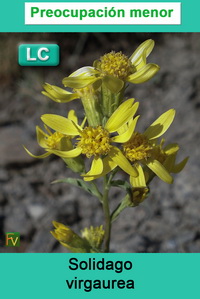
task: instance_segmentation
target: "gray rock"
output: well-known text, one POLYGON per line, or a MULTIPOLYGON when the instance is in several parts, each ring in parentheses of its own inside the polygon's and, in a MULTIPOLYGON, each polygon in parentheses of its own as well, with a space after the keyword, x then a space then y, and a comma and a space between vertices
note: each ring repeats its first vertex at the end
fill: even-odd
POLYGON ((28 144, 28 148, 32 150, 34 153, 36 143, 27 138, 25 131, 23 128, 16 126, 9 126, 11 127, 7 127, 1 128, 0 133, 0 138, 3 142, 0 143, 0 166, 3 166, 11 164, 29 163, 33 161, 33 158, 27 154, 23 148, 23 144, 28 144))
POLYGON ((189 244, 187 244, 188 253, 189 252, 196 253, 200 253, 200 241, 199 239, 194 242, 189 242, 189 244))
POLYGON ((3 183, 8 181, 9 180, 9 176, 7 171, 3 169, 0 169, 0 182, 2 182, 3 183))
POLYGON ((31 245, 27 248, 27 252, 32 253, 47 253, 52 251, 54 246, 56 243, 57 242, 55 238, 50 234, 50 230, 45 229, 41 229, 35 234, 32 240, 31 245))
POLYGON ((27 206, 27 211, 31 218, 33 218, 33 220, 38 220, 44 216, 44 215, 46 211, 46 210, 45 206, 38 204, 31 204, 27 206))
POLYGON ((13 209, 10 209, 10 211, 6 216, 4 223, 4 231, 7 232, 19 232, 21 236, 29 238, 33 230, 33 227, 31 221, 26 212, 26 211, 25 207, 21 206, 18 206, 13 209))

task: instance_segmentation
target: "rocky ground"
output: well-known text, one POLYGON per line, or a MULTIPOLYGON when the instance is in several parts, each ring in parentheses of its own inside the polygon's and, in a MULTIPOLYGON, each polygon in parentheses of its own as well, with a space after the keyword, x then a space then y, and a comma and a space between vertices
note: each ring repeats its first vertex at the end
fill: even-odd
MULTIPOLYGON (((148 83, 129 87, 128 95, 141 101, 139 113, 142 114, 139 124, 141 131, 145 128, 164 111, 174 107, 177 111, 175 121, 166 135, 168 142, 178 142, 181 148, 179 156, 180 160, 186 156, 190 156, 189 162, 183 172, 175 176, 174 184, 169 186, 158 179, 154 180, 149 198, 142 204, 136 208, 125 210, 113 226, 111 248, 111 252, 200 252, 200 183, 199 179, 200 163, 199 155, 200 135, 200 34, 189 33, 185 34, 140 34, 128 33, 52 34, 0 34, 0 141, 0 181, 1 185, 0 200, 0 233, 1 243, 0 252, 66 252, 49 233, 52 228, 51 220, 59 221, 69 225, 77 232, 86 226, 103 224, 103 217, 100 205, 96 199, 70 185, 59 184, 55 185, 50 184, 53 180, 73 175, 58 158, 52 157, 42 160, 33 159, 25 153, 21 145, 25 144, 33 153, 39 153, 40 149, 35 139, 35 125, 40 124, 40 115, 44 113, 58 113, 65 115, 65 110, 75 108, 81 116, 81 106, 78 100, 67 104, 56 104, 41 95, 42 83, 47 82, 61 86, 61 79, 79 67, 92 64, 93 60, 111 50, 122 51, 130 55, 139 43, 149 38, 153 38, 156 42, 156 47, 148 60, 160 65, 161 69, 157 76, 148 83), (17 61, 17 47, 20 42, 37 42, 50 41, 60 44, 61 50, 61 65, 53 68, 25 67, 19 67, 17 61), (17 248, 5 248, 4 243, 4 232, 21 232, 21 246, 17 248)), ((118 189, 112 189, 111 207, 115 206, 122 196, 118 189)))

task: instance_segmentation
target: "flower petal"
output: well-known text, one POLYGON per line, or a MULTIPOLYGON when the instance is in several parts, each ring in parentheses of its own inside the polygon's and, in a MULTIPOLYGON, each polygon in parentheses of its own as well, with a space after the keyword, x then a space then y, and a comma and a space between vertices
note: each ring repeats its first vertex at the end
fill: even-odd
POLYGON ((133 100, 134 99, 130 99, 120 105, 114 112, 108 120, 105 126, 105 129, 109 131, 111 133, 116 131, 132 118, 138 109, 139 103, 137 102, 133 105, 132 106, 133 100))
POLYGON ((83 76, 79 75, 81 76, 72 77, 68 77, 64 78, 62 82, 65 87, 70 87, 76 89, 80 89, 85 87, 91 84, 92 84, 98 80, 102 80, 99 78, 94 76, 90 76, 86 77, 87 76, 83 76))
POLYGON ((73 146, 70 138, 68 137, 62 137, 60 141, 60 145, 59 150, 64 151, 68 151, 73 149, 73 146))
POLYGON ((129 127, 132 122, 133 119, 130 119, 129 121, 120 127, 117 131, 118 134, 122 134, 126 132, 127 131, 129 127))
POLYGON ((115 136, 111 138, 112 142, 116 142, 123 143, 127 142, 131 137, 133 133, 137 123, 137 121, 139 117, 139 115, 133 119, 130 124, 128 129, 127 130, 127 131, 120 135, 116 136, 115 136))
POLYGON ((104 176, 110 172, 116 167, 117 167, 117 164, 108 156, 107 156, 102 160, 103 164, 103 170, 101 174, 96 176, 90 176, 84 177, 84 180, 87 181, 91 181, 100 177, 104 176))
POLYGON ((164 148, 164 150, 165 154, 170 155, 176 153, 179 149, 179 145, 177 144, 170 144, 168 145, 164 148))
POLYGON ((134 177, 130 176, 130 182, 133 187, 146 187, 146 183, 144 173, 142 168, 141 165, 140 166, 137 162, 135 165, 135 167, 137 170, 139 175, 136 177, 134 177))
POLYGON ((153 40, 149 39, 145 41, 141 44, 139 46, 134 52, 129 59, 131 60, 132 64, 134 64, 136 67, 139 63, 140 64, 142 57, 142 56, 145 51, 146 57, 148 57, 150 53, 151 53, 153 49, 155 44, 153 40))
POLYGON ((130 121, 127 123, 126 123, 119 128, 118 128, 117 132, 119 135, 125 133, 128 129, 128 124, 130 121))
POLYGON ((173 173, 178 173, 182 171, 186 164, 189 158, 190 157, 187 157, 179 163, 177 164, 175 164, 177 153, 176 151, 175 153, 168 156, 163 164, 168 171, 168 172, 173 173))
POLYGON ((74 123, 70 120, 64 117, 58 115, 50 114, 43 114, 41 118, 44 123, 51 128, 56 131, 67 135, 79 135, 79 132, 77 128, 74 123))
POLYGON ((154 64, 151 63, 146 65, 139 70, 132 74, 127 77, 126 80, 127 81, 131 83, 138 84, 143 83, 149 80, 159 71, 160 67, 158 65, 154 64))
POLYGON ((64 99, 61 99, 61 100, 52 96, 48 93, 44 91, 42 91, 42 94, 46 96, 52 100, 58 103, 67 103, 75 99, 78 99, 79 97, 80 96, 76 94, 78 93, 74 93, 66 95, 64 99))
POLYGON ((78 120, 75 110, 70 110, 68 114, 68 119, 72 121, 77 124, 78 124, 78 120))
POLYGON ((100 66, 101 66, 101 62, 99 60, 95 60, 93 63, 93 67, 96 69, 101 69, 100 66))
POLYGON ((124 84, 124 82, 120 79, 112 76, 108 76, 108 75, 103 77, 103 82, 108 89, 113 93, 117 93, 116 94, 123 88, 124 84))
POLYGON ((176 157, 177 153, 170 155, 165 159, 165 160, 163 164, 165 168, 166 168, 169 173, 172 173, 172 170, 175 164, 176 157))
POLYGON ((92 87, 94 91, 95 91, 100 88, 100 87, 102 84, 102 79, 100 78, 92 84, 92 87))
POLYGON ((158 161, 154 159, 150 159, 152 158, 148 159, 145 163, 159 178, 165 182, 170 184, 173 183, 173 178, 162 164, 158 161))
POLYGON ((141 58, 138 64, 133 66, 135 67, 135 71, 139 71, 141 69, 147 64, 146 54, 145 50, 141 56, 141 58))
POLYGON ((60 103, 70 102, 71 101, 80 97, 75 93, 72 93, 65 90, 59 87, 45 83, 43 86, 43 87, 45 90, 46 91, 42 91, 42 94, 48 97, 54 101, 60 103))
POLYGON ((50 155, 52 154, 48 152, 41 155, 36 156, 38 155, 34 155, 24 146, 23 146, 26 151, 31 157, 41 159, 45 158, 50 155))
POLYGON ((173 168, 171 170, 172 173, 178 173, 182 171, 186 164, 189 158, 190 157, 187 157, 179 163, 173 166, 173 168))
POLYGON ((123 170, 130 175, 135 177, 138 176, 138 172, 134 166, 132 166, 123 154, 118 148, 113 146, 109 153, 110 158, 123 170))
POLYGON ((84 177, 90 176, 94 176, 101 175, 101 174, 103 170, 103 163, 101 158, 99 157, 95 157, 92 162, 91 168, 89 172, 85 174, 84 173, 84 177))
POLYGON ((87 118, 85 116, 80 126, 82 129, 84 127, 87 120, 87 118))
POLYGON ((47 147, 46 142, 46 138, 48 138, 48 134, 47 134, 38 126, 36 126, 36 130, 37 140, 38 144, 43 148, 46 148, 47 147))
POLYGON ((150 126, 144 133, 144 134, 149 140, 157 138, 164 134, 170 126, 175 116, 175 110, 173 109, 171 109, 161 115, 157 120, 153 122, 150 126))
POLYGON ((94 68, 95 67, 88 66, 80 68, 71 74, 70 75, 69 77, 73 77, 80 76, 80 75, 83 76, 92 76, 99 73, 99 71, 98 71, 94 68))
POLYGON ((80 155, 82 150, 81 149, 77 147, 77 148, 70 150, 66 151, 54 150, 50 149, 46 149, 48 152, 56 155, 63 158, 72 158, 76 157, 80 155))

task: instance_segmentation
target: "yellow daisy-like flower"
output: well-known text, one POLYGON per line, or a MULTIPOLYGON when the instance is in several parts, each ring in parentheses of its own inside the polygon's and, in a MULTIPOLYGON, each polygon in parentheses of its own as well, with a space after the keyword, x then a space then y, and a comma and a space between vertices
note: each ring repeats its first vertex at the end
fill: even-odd
MULTIPOLYGON (((45 158, 50 155, 51 155, 51 150, 69 151, 73 149, 73 147, 72 140, 73 136, 69 136, 60 132, 54 131, 56 132, 51 132, 47 125, 44 125, 46 132, 42 130, 38 125, 36 128, 37 140, 39 145, 46 151, 44 154, 38 156, 33 154, 25 147, 24 148, 29 155, 35 158, 39 158, 40 159, 45 158)), ((69 168, 73 171, 77 173, 84 173, 85 171, 85 167, 83 159, 81 157, 77 157, 75 158, 62 158, 63 160, 69 168)), ((68 114, 68 119, 73 122, 73 123, 78 125, 78 119, 74 110, 70 110, 68 114)), ((86 119, 84 119, 81 125, 81 127, 83 127, 85 123, 86 119)))
POLYGON ((150 39, 142 43, 136 50, 129 58, 121 52, 115 52, 113 51, 104 55, 100 59, 95 61, 93 67, 83 67, 72 73, 70 76, 63 79, 63 83, 65 87, 70 87, 75 89, 80 89, 92 84, 98 84, 100 85, 102 81, 110 91, 114 93, 118 93, 124 86, 124 82, 132 83, 136 84, 143 83, 151 79, 159 70, 159 66, 155 64, 151 63, 147 64, 146 59, 152 51, 154 47, 154 41, 150 39))
MULTIPOLYGON (((178 173, 182 171, 186 164, 189 158, 187 157, 177 164, 176 163, 176 157, 179 150, 179 148, 178 144, 170 144, 164 147, 165 140, 163 139, 162 139, 160 144, 154 146, 153 150, 152 151, 152 157, 161 163, 166 169, 169 173, 178 173)), ((148 184, 151 181, 155 174, 147 167, 144 168, 145 179, 148 184)))
MULTIPOLYGON (((165 139, 162 139, 161 143, 158 145, 155 144, 152 150, 151 156, 156 160, 162 164, 169 174, 173 173, 177 173, 181 172, 184 168, 189 158, 190 157, 187 157, 180 162, 176 164, 176 157, 179 150, 179 148, 178 144, 170 144, 164 147, 163 147, 165 139)), ((141 186, 145 187, 146 185, 150 183, 153 178, 155 177, 156 173, 154 172, 148 167, 146 165, 142 168, 139 164, 135 165, 138 171, 139 175, 137 178, 130 177, 130 181, 133 186, 137 188, 141 188, 141 186)), ((163 180, 165 181, 165 177, 163 180)))
POLYGON ((45 149, 49 152, 64 158, 73 158, 83 154, 88 158, 92 157, 93 159, 90 171, 84 175, 84 180, 88 178, 93 179, 97 176, 103 176, 109 172, 117 166, 118 166, 130 175, 135 177, 138 173, 134 166, 131 165, 120 149, 113 145, 113 143, 126 143, 130 138, 137 122, 132 118, 137 111, 139 103, 138 102, 134 103, 134 99, 129 99, 120 105, 117 110, 113 113, 104 126, 91 127, 90 126, 82 128, 69 119, 58 115, 45 114, 41 117, 43 122, 48 126, 57 132, 61 133, 68 136, 77 136, 75 147, 71 150, 64 151, 56 149, 45 149), (123 126, 130 121, 130 124, 127 130, 121 134, 115 135, 119 128, 123 126))
MULTIPOLYGON (((67 149, 66 150, 71 148, 67 146, 71 144, 69 138, 65 137, 65 135, 61 133, 57 132, 52 133, 48 127, 46 125, 45 128, 47 132, 43 131, 39 126, 36 126, 36 129, 37 141, 40 146, 46 150, 49 149, 55 149, 62 150, 60 149, 64 147, 67 149), (61 144, 64 145, 64 141, 66 146, 61 146, 61 144)), ((52 154, 49 152, 45 152, 44 154, 40 155, 35 155, 30 152, 25 146, 24 148, 29 155, 34 158, 42 159, 52 154)))
MULTIPOLYGON (((68 136, 62 133, 58 132, 51 132, 51 130, 45 125, 46 132, 42 130, 39 126, 36 126, 36 130, 37 140, 38 144, 48 152, 43 153, 45 154, 40 155, 36 155, 32 154, 25 146, 24 148, 29 155, 35 158, 43 159, 52 154, 51 153, 51 152, 47 150, 55 149, 53 150, 70 150, 73 148, 71 140, 72 136, 68 136)), ((74 110, 70 110, 68 114, 68 119, 72 121, 77 124, 78 124, 78 120, 76 114, 74 110)), ((82 125, 84 125, 84 121, 82 125)))
POLYGON ((130 178, 131 184, 135 187, 146 187, 146 182, 143 168, 140 166, 142 165, 147 167, 156 175, 162 180, 168 183, 173 183, 173 178, 167 168, 163 165, 163 160, 168 153, 175 153, 178 149, 178 145, 174 144, 167 148, 163 151, 158 151, 157 143, 157 139, 165 133, 170 126, 173 121, 175 114, 175 109, 171 109, 161 115, 156 121, 154 121, 144 133, 134 132, 131 137, 127 142, 123 144, 123 152, 127 159, 132 162, 135 166, 139 174, 136 178, 132 177, 130 178))

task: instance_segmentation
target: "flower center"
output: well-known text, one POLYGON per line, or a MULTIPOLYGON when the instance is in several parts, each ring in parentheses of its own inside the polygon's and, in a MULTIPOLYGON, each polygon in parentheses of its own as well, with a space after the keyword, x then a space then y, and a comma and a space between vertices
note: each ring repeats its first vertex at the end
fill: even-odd
POLYGON ((124 143, 123 148, 124 153, 127 158, 132 162, 141 160, 146 159, 151 156, 152 147, 148 140, 144 135, 137 132, 136 131, 128 142, 124 143))
POLYGON ((106 75, 110 75, 118 78, 123 80, 124 79, 130 74, 131 74, 131 70, 132 66, 131 67, 131 62, 128 58, 128 57, 123 54, 121 53, 123 52, 116 52, 116 53, 113 51, 107 54, 106 54, 100 58, 100 67, 102 72, 106 75))
POLYGON ((56 132, 51 135, 47 137, 46 142, 47 147, 53 149, 60 149, 60 143, 61 139, 65 136, 62 133, 56 132))
POLYGON ((109 132, 100 126, 96 127, 98 128, 88 127, 84 128, 81 134, 80 138, 78 138, 79 142, 77 143, 77 147, 79 147, 82 149, 82 153, 86 155, 89 158, 94 155, 94 156, 105 155, 110 151, 111 147, 110 143, 109 132))

